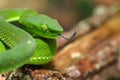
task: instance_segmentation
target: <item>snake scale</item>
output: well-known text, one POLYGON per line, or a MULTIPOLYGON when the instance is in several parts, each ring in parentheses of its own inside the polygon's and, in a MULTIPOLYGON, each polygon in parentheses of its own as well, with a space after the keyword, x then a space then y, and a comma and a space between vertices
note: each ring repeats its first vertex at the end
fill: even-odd
POLYGON ((46 15, 37 13, 36 11, 29 9, 19 9, 15 8, 17 9, 4 9, 0 10, 0 73, 10 71, 20 67, 21 66, 25 64, 36 64, 34 65, 44 64, 51 61, 54 56, 56 52, 56 41, 55 39, 62 33, 63 29, 55 19, 53 19, 46 15), (18 24, 13 24, 13 22, 17 23, 18 24))

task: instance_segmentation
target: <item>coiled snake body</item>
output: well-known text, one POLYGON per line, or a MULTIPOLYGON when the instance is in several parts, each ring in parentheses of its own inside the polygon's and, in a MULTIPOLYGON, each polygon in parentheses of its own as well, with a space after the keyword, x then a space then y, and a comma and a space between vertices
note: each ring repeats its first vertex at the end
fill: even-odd
MULTIPOLYGON (((5 72, 7 72, 17 68, 23 65, 24 64, 44 64, 52 60, 53 56, 55 55, 56 49, 56 43, 55 38, 60 35, 63 30, 61 26, 59 25, 57 21, 47 16, 42 14, 38 14, 38 13, 32 10, 26 9, 2 9, 4 10, 0 10, 0 41, 4 43, 9 49, 5 50, 0 49, 0 73, 5 72), (17 26, 10 23, 11 22, 16 22, 19 27, 21 28, 15 27, 17 26)), ((3 49, 3 44, 0 44, 0 45, 3 49)))

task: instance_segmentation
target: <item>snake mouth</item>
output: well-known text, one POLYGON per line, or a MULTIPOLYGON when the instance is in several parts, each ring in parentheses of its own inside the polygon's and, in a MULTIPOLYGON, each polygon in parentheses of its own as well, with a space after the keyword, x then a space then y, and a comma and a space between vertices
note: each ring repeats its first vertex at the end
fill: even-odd
POLYGON ((51 38, 53 35, 53 38, 55 38, 61 35, 62 32, 61 31, 53 30, 49 29, 48 31, 49 37, 51 34, 51 38))
POLYGON ((61 31, 53 30, 49 30, 50 33, 53 34, 51 33, 58 35, 62 34, 61 33, 61 31))
POLYGON ((61 33, 57 33, 49 32, 49 35, 48 33, 44 36, 42 37, 46 38, 50 38, 53 39, 57 38, 60 34, 61 33))

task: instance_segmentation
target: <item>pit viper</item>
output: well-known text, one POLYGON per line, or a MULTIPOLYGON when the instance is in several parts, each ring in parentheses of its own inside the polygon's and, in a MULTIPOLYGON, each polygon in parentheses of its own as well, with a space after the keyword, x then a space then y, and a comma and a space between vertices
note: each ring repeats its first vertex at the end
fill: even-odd
POLYGON ((35 11, 36 10, 27 9, 23 9, 14 8, 10 9, 1 9, 0 12, 0 73, 10 71, 20 67, 25 64, 32 64, 36 65, 43 64, 50 62, 54 56, 56 52, 56 41, 55 39, 63 32, 63 28, 61 26, 58 22, 58 21, 44 14, 41 14, 35 11))

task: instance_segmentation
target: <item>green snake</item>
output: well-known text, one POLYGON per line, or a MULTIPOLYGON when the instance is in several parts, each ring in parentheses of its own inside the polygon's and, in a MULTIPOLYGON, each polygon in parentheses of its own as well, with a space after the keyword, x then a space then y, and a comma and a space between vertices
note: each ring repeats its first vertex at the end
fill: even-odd
POLYGON ((20 67, 21 66, 25 64, 36 64, 34 65, 44 64, 51 61, 54 56, 56 52, 56 41, 55 39, 62 33, 63 29, 55 19, 53 19, 46 15, 37 13, 36 11, 28 9, 4 9, 0 10, 0 49, 0 73, 10 71, 20 67), (13 24, 14 22, 18 24, 13 24), (6 48, 8 49, 5 49, 6 48))

